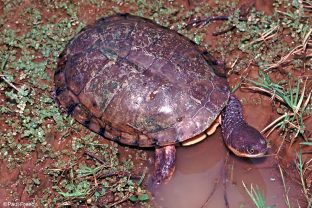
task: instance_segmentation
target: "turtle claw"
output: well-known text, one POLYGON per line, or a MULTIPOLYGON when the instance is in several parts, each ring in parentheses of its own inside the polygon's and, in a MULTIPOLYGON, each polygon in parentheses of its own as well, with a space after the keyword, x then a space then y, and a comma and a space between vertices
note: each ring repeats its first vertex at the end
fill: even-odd
POLYGON ((167 146, 156 148, 155 157, 155 168, 153 180, 153 184, 156 185, 169 182, 174 172, 175 168, 175 164, 176 150, 174 145, 171 145, 167 146))

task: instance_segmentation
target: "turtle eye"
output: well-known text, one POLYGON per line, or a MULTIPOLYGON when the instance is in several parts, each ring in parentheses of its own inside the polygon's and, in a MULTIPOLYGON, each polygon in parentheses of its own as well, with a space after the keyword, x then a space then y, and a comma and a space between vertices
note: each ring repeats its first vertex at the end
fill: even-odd
POLYGON ((254 154, 255 152, 254 148, 250 147, 249 148, 248 146, 247 151, 249 154, 254 154))

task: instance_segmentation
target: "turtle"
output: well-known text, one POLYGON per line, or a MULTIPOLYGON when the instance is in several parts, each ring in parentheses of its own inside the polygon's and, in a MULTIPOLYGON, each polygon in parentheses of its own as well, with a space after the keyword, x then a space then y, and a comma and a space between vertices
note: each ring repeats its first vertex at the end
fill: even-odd
POLYGON ((206 132, 211 133, 210 129, 215 129, 220 122, 224 144, 236 155, 242 157, 261 157, 265 155, 268 149, 266 140, 259 131, 247 124, 243 116, 240 101, 231 92, 226 77, 218 75, 215 62, 194 42, 175 31, 158 24, 149 19, 128 14, 115 14, 115 15, 103 17, 83 29, 68 43, 58 59, 57 65, 54 76, 56 101, 63 109, 77 121, 86 127, 104 137, 124 145, 134 146, 142 148, 149 147, 155 148, 155 159, 154 182, 158 184, 169 181, 175 169, 176 146, 193 144, 206 137, 206 132))

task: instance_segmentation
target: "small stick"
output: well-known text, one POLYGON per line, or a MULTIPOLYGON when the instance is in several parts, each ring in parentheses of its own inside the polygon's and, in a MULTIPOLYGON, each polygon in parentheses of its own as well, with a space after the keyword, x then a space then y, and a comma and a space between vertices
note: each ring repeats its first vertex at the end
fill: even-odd
POLYGON ((114 207, 119 204, 123 203, 125 201, 129 199, 127 198, 131 197, 129 195, 125 195, 125 197, 124 197, 120 200, 113 203, 114 204, 107 205, 107 207, 114 207))
POLYGON ((210 22, 220 20, 220 21, 224 21, 229 19, 229 16, 210 16, 204 19, 197 20, 191 21, 191 22, 186 25, 188 26, 201 26, 206 25, 210 22))
POLYGON ((261 37, 259 37, 259 38, 255 40, 250 43, 249 44, 251 45, 258 42, 265 41, 275 36, 277 34, 274 32, 277 32, 279 28, 278 24, 276 27, 275 25, 275 27, 268 30, 262 34, 261 33, 261 37))
POLYGON ((231 207, 229 205, 229 203, 227 195, 227 170, 226 165, 227 167, 229 157, 229 153, 227 153, 227 157, 225 159, 223 171, 223 177, 224 193, 224 197, 225 207, 227 208, 231 207))
POLYGON ((297 52, 301 52, 303 48, 303 45, 299 45, 297 46, 291 50, 288 54, 282 57, 281 58, 278 62, 267 66, 269 67, 268 68, 264 70, 267 71, 271 69, 279 67, 281 64, 285 63, 290 56, 299 53, 297 52))
POLYGON ((103 178, 114 176, 120 177, 124 177, 126 176, 131 178, 132 179, 138 180, 141 179, 141 176, 135 175, 131 175, 133 174, 123 171, 118 171, 120 172, 115 172, 105 173, 99 174, 97 177, 98 179, 103 178))
POLYGON ((213 185, 213 189, 212 190, 208 196, 205 202, 201 207, 202 208, 206 207, 211 199, 217 188, 218 183, 219 185, 220 179, 221 178, 217 178, 214 183, 213 185))
POLYGON ((285 135, 284 137, 281 144, 280 145, 277 152, 276 153, 277 156, 281 150, 282 146, 283 147, 285 140, 285 135))
POLYGON ((102 164, 105 164, 105 161, 100 158, 92 153, 88 151, 85 151, 84 154, 85 154, 92 158, 96 160, 102 164))
POLYGON ((0 75, 0 76, 2 79, 4 81, 10 86, 16 90, 16 91, 20 92, 20 89, 10 82, 5 78, 7 76, 3 75, 0 75))
MULTIPOLYGON (((214 183, 212 191, 210 193, 204 203, 201 207, 202 208, 206 207, 211 199, 213 195, 217 189, 218 188, 217 186, 220 182, 220 178, 217 178, 214 183)), ((229 155, 228 153, 225 159, 224 166, 222 166, 220 171, 221 173, 221 177, 225 177, 226 171, 225 172, 225 167, 227 163, 229 155)))
POLYGON ((222 31, 214 32, 211 34, 214 36, 218 36, 226 33, 235 29, 237 27, 233 26, 231 27, 230 27, 222 31))
MULTIPOLYGON (((19 92, 20 92, 20 89, 18 88, 10 82, 4 77, 7 75, 0 75, 1 79, 3 80, 10 86, 19 92)), ((4 71, 5 66, 6 67, 8 59, 9 59, 10 55, 9 53, 5 58, 5 59, 2 64, 1 67, 1 71, 4 71)))
MULTIPOLYGON (((224 15, 220 16, 210 16, 204 19, 196 20, 193 21, 187 24, 187 27, 192 26, 202 26, 206 25, 210 22, 220 20, 220 21, 224 21, 229 20, 229 15, 224 15)), ((250 12, 251 8, 254 7, 255 3, 253 0, 251 3, 243 4, 239 9, 240 14, 239 15, 239 20, 242 21, 246 21, 248 20, 247 17, 250 12)), ((213 33, 213 36, 217 36, 228 32, 236 28, 236 26, 232 26, 222 31, 216 32, 213 33)))

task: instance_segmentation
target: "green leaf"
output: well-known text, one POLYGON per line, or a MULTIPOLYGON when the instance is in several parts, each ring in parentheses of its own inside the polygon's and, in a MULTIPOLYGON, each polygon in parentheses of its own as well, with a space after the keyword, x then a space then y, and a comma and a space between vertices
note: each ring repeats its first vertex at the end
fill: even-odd
POLYGON ((202 34, 198 34, 200 35, 195 35, 194 40, 195 43, 199 45, 201 43, 203 36, 202 34))
POLYGON ((95 192, 94 195, 94 196, 97 200, 101 195, 99 192, 95 192))
POLYGON ((133 202, 139 201, 137 200, 139 199, 135 196, 133 195, 129 197, 129 200, 133 202))
POLYGON ((292 6, 296 7, 294 8, 299 8, 299 1, 297 0, 293 0, 292 2, 292 6))
POLYGON ((146 193, 138 196, 139 201, 143 202, 144 201, 148 201, 149 199, 148 193, 147 195, 146 193))
POLYGON ((308 138, 307 140, 309 141, 305 142, 301 142, 300 144, 305 145, 312 146, 312 138, 308 138))

